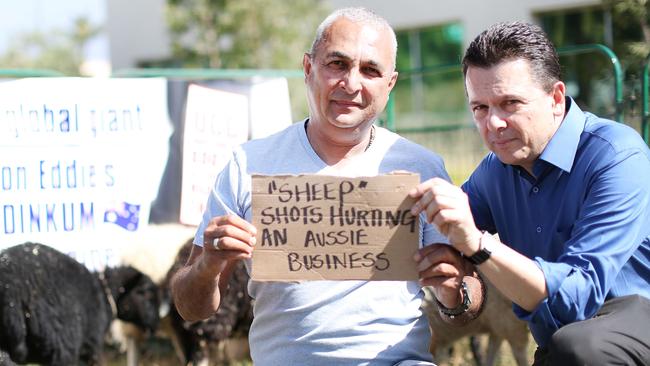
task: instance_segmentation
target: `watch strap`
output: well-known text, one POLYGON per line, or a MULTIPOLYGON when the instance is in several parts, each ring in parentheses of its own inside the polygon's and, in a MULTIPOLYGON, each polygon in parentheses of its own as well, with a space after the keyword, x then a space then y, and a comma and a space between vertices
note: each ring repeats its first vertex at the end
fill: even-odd
POLYGON ((470 256, 465 257, 473 264, 477 265, 481 264, 488 260, 492 254, 490 250, 485 247, 484 242, 485 236, 491 234, 484 232, 479 241, 479 250, 470 256))

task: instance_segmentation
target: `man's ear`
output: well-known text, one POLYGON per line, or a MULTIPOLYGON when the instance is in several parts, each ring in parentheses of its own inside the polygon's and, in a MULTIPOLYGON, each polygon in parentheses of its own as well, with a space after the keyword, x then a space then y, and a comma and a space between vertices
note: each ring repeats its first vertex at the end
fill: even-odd
POLYGON ((398 77, 398 73, 397 71, 393 71, 389 81, 389 86, 388 84, 389 89, 389 93, 395 85, 398 77))
POLYGON ((563 117, 566 112, 566 98, 565 100, 566 92, 566 88, 565 84, 561 81, 557 81, 553 86, 552 92, 553 106, 553 114, 559 117, 563 117))
POLYGON ((311 61, 311 55, 307 53, 305 53, 303 57, 303 70, 305 78, 307 78, 311 73, 312 64, 311 61))

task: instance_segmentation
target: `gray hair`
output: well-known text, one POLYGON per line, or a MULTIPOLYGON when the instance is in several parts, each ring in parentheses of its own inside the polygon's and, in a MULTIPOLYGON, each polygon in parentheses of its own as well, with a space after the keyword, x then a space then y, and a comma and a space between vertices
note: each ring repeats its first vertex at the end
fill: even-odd
POLYGON ((397 39, 394 31, 387 20, 367 8, 359 7, 349 7, 336 10, 326 17, 318 27, 316 31, 316 36, 312 44, 310 51, 310 56, 313 58, 318 48, 324 40, 325 33, 334 22, 340 18, 345 18, 351 21, 367 24, 375 27, 378 29, 386 29, 390 35, 392 44, 393 68, 396 68, 397 43, 397 39))

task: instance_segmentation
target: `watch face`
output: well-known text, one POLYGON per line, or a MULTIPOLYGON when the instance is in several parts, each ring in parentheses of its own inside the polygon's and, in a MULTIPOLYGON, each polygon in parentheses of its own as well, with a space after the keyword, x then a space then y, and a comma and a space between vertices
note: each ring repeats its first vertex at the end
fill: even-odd
POLYGON ((462 280, 461 286, 461 290, 462 294, 463 302, 453 309, 445 308, 436 298, 436 302, 439 308, 440 312, 452 318, 460 315, 466 312, 469 308, 471 304, 471 299, 468 291, 467 284, 462 280))

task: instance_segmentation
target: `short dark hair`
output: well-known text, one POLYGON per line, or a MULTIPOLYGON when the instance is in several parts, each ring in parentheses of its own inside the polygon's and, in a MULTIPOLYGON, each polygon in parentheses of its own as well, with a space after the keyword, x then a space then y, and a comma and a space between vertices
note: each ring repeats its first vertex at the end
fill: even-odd
POLYGON ((469 45, 462 60, 463 72, 465 77, 469 67, 489 68, 503 62, 518 59, 523 59, 529 62, 533 79, 537 81, 545 91, 550 92, 553 86, 561 78, 561 70, 556 49, 544 31, 538 25, 515 21, 517 22, 498 23, 491 26, 476 37, 469 45))

